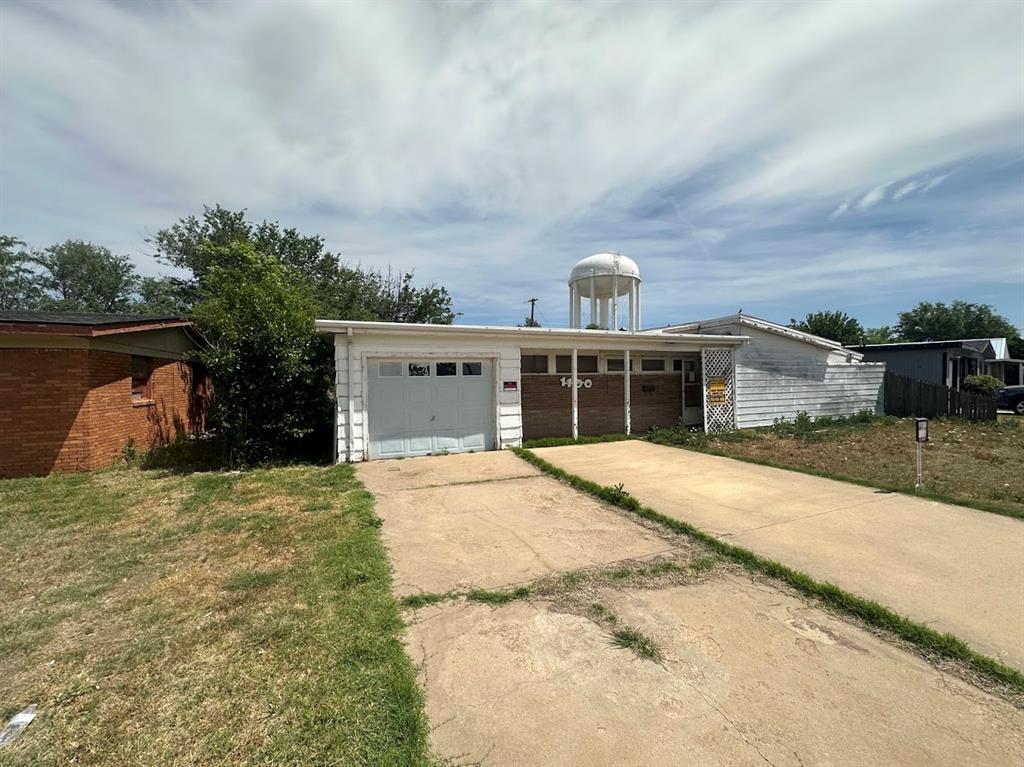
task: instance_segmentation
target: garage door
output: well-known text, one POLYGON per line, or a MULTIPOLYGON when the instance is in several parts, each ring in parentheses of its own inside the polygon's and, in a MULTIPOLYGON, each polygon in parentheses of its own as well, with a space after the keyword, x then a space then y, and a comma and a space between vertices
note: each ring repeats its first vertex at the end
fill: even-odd
POLYGON ((368 379, 369 455, 370 459, 492 449, 495 443, 494 366, 491 360, 404 360, 368 360, 368 379))

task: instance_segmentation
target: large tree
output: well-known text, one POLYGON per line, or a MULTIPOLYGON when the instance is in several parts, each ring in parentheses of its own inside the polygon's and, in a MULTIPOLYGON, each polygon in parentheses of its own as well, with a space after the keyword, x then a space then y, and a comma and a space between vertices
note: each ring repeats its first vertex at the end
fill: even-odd
POLYGON ((25 243, 15 237, 7 235, 0 235, 0 310, 6 311, 35 309, 44 295, 39 282, 39 275, 32 270, 33 261, 32 256, 24 249, 25 243))
POLYGON ((1007 337, 1012 357, 1024 356, 1024 348, 1019 331, 1007 318, 995 313, 990 305, 973 303, 957 300, 948 305, 941 302, 922 302, 910 311, 900 313, 896 331, 901 340, 912 341, 949 340, 979 338, 1007 337))
POLYGON ((801 331, 832 340, 848 346, 862 343, 864 330, 858 320, 840 311, 822 311, 807 314, 804 320, 800 321, 791 318, 790 327, 801 331))
POLYGON ((323 238, 317 235, 304 235, 292 228, 284 228, 277 222, 254 223, 248 220, 245 211, 231 211, 218 205, 204 208, 202 216, 190 216, 157 233, 154 239, 158 258, 171 265, 189 271, 193 278, 184 285, 195 293, 200 290, 206 275, 221 256, 211 245, 225 245, 237 242, 249 242, 257 252, 274 258, 289 268, 294 279, 304 283, 315 303, 320 316, 335 318, 449 324, 454 320, 450 296, 445 288, 434 285, 415 287, 412 273, 383 272, 348 266, 326 248, 323 238))
POLYGON ((322 237, 305 235, 274 222, 251 223, 244 211, 234 212, 218 206, 181 220, 154 236, 158 256, 164 263, 186 271, 188 276, 159 285, 149 285, 155 296, 195 302, 194 317, 212 345, 200 355, 211 374, 216 401, 209 420, 234 462, 248 463, 288 457, 330 444, 333 350, 328 342, 314 334, 314 317, 412 322, 450 323, 455 318, 447 289, 435 285, 415 286, 412 273, 366 270, 345 265, 325 247, 322 237))
POLYGON ((327 395, 332 377, 329 348, 312 333, 315 306, 294 269, 271 255, 258 252, 251 242, 202 245, 200 255, 211 263, 204 275, 193 314, 207 341, 199 356, 213 380, 215 394, 209 417, 230 463, 253 463, 281 457, 293 457, 302 451, 305 438, 330 421, 331 405, 327 395))
POLYGON ((68 240, 63 243, 51 246, 33 255, 33 259, 42 269, 39 284, 49 295, 39 303, 41 307, 49 310, 110 313, 125 312, 131 309, 139 279, 128 256, 114 254, 107 248, 79 240, 68 240))

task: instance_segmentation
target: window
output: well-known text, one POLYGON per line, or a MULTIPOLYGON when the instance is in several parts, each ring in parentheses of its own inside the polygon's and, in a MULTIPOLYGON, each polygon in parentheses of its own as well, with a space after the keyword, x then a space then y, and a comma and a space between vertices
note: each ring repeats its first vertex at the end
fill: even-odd
POLYGON ((548 374, 548 359, 547 355, 534 355, 524 354, 521 358, 522 373, 527 374, 548 374))
MULTIPOLYGON (((608 373, 620 372, 624 372, 624 358, 610 358, 606 360, 606 368, 608 373)), ((631 358, 630 363, 630 371, 634 370, 633 360, 631 358)))
POLYGON ((457 363, 453 362, 438 362, 436 365, 436 374, 438 377, 457 376, 457 363))
POLYGON ((672 359, 672 369, 674 372, 678 372, 682 371, 682 359, 672 359))
MULTIPOLYGON (((597 356, 585 355, 577 355, 577 370, 579 374, 598 372, 598 360, 597 356)), ((563 374, 571 374, 571 355, 558 355, 556 358, 556 373, 563 374)))
POLYGON ((425 363, 408 363, 408 375, 411 377, 426 377, 430 375, 430 365, 425 363))
POLYGON ((665 372, 665 360, 661 359, 643 358, 641 361, 641 371, 646 372, 665 372))
POLYGON ((400 377, 402 369, 400 362, 384 362, 380 363, 379 362, 378 373, 380 377, 400 377))
POLYGON ((463 376, 482 376, 482 362, 464 362, 462 365, 462 372, 463 376))
POLYGON ((150 399, 150 389, 149 385, 151 370, 150 358, 132 355, 130 365, 132 400, 145 400, 150 399))

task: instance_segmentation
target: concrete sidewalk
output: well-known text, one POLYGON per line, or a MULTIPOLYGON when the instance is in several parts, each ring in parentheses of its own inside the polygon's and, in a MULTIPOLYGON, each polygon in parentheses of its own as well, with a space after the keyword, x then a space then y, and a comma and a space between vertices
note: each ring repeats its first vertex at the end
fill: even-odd
POLYGON ((940 631, 954 633, 975 649, 1024 670, 1024 521, 793 472, 637 441, 625 442, 537 449, 537 455, 569 472, 604 485, 623 483, 630 493, 654 509, 864 597, 874 599, 896 611, 940 631))

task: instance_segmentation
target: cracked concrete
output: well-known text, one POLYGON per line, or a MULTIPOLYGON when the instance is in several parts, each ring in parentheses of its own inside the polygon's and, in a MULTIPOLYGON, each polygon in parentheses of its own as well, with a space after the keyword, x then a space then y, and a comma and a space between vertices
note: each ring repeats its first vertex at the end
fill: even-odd
POLYGON ((661 513, 695 525, 722 538, 857 594, 877 601, 913 619, 962 638, 976 650, 1024 670, 1024 521, 779 469, 638 441, 616 443, 549 448, 535 451, 540 457, 569 472, 609 486, 621 482, 632 495, 661 513))
MULTIPOLYGON (((494 606, 456 600, 409 611, 405 644, 425 692, 434 753, 453 764, 590 765, 768 764, 777 767, 807 764, 1005 765, 1024 762, 1024 712, 862 629, 725 565, 691 583, 615 588, 590 578, 577 597, 583 606, 597 600, 617 615, 617 625, 634 627, 657 642, 664 658, 657 664, 613 645, 606 626, 566 608, 566 595, 494 606)), ((359 473, 376 498, 400 593, 474 587, 499 588, 581 567, 609 566, 626 558, 651 559, 666 551, 681 561, 701 553, 684 545, 545 477, 529 475, 515 456, 507 453, 468 456, 416 459, 406 488, 382 461, 359 473), (479 476, 473 476, 474 461, 484 458, 479 476)))
POLYGON ((383 520, 382 535, 394 567, 394 591, 401 596, 413 593, 500 587, 532 580, 548 574, 665 552, 669 545, 656 534, 636 525, 622 515, 609 514, 605 506, 543 475, 523 476, 531 467, 509 452, 371 462, 359 466, 356 473, 376 498, 375 509, 383 520), (474 460, 481 462, 481 471, 475 483, 472 468, 474 460), (387 469, 387 463, 401 466, 400 474, 387 469), (452 484, 437 486, 438 481, 447 479, 452 484), (410 486, 402 486, 403 476, 410 486))

